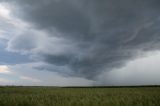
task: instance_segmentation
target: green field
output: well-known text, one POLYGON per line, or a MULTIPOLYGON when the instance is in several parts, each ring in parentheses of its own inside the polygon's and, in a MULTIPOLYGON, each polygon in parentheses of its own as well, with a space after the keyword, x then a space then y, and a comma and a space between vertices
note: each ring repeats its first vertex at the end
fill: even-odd
POLYGON ((160 106, 160 87, 139 87, 109 88, 64 88, 44 87, 0 87, 0 106, 160 106))

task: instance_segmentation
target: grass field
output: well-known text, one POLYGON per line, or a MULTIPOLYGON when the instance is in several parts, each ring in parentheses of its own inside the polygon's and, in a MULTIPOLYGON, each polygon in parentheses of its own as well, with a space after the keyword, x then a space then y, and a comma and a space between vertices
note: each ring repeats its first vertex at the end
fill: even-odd
POLYGON ((160 87, 138 87, 118 88, 64 88, 44 87, 0 87, 0 106, 160 106, 160 87))

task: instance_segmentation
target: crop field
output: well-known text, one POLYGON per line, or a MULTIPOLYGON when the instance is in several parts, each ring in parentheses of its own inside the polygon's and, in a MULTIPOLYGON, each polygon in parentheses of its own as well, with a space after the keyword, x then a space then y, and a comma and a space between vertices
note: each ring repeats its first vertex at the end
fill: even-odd
POLYGON ((41 87, 0 87, 0 106, 160 106, 160 87, 132 87, 104 88, 71 88, 41 87))

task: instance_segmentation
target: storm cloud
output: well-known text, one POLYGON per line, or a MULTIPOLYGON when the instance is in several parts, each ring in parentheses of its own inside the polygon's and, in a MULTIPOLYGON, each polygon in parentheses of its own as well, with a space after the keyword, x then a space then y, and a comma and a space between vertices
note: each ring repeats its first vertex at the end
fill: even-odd
MULTIPOLYGON (((34 61, 41 61, 52 66, 53 64, 53 68, 47 68, 41 66, 35 68, 41 70, 46 69, 49 71, 55 71, 55 65, 57 69, 63 67, 67 67, 65 71, 69 71, 71 75, 80 77, 84 77, 88 79, 93 79, 97 77, 100 73, 110 71, 114 68, 123 67, 127 62, 145 54, 145 52, 149 51, 160 50, 160 1, 158 0, 38 0, 4 0, 0 1, 8 3, 11 7, 13 15, 30 24, 30 27, 25 29, 25 31, 20 34, 15 36, 9 41, 7 49, 13 52, 25 53, 29 54, 34 61)), ((64 73, 61 70, 60 73, 64 73)))

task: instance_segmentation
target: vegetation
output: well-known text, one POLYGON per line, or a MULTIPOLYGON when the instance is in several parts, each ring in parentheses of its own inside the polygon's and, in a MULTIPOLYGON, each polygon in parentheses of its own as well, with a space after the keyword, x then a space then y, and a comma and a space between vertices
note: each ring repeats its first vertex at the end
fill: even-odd
POLYGON ((122 87, 116 88, 66 88, 46 87, 0 87, 0 106, 160 106, 160 87, 128 87, 120 88, 122 87))

